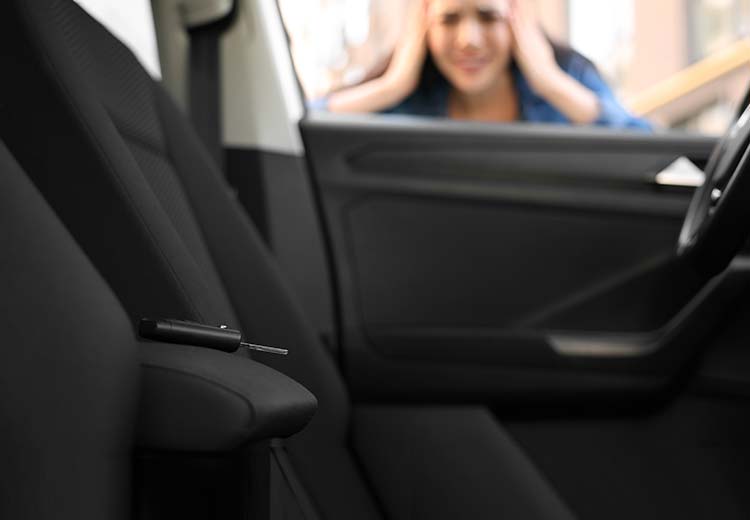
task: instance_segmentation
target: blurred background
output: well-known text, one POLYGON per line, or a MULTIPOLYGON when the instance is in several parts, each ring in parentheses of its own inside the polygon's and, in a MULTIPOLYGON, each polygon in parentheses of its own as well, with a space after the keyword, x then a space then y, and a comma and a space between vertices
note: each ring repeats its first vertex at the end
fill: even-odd
MULTIPOLYGON (((715 135, 725 130, 750 82, 750 0, 525 0, 534 3, 542 25, 553 39, 567 43, 596 63, 625 105, 638 115, 647 117, 659 126, 715 135)), ((334 90, 363 81, 383 72, 403 28, 409 0, 278 0, 290 40, 292 55, 300 81, 308 99, 319 98, 334 90)))

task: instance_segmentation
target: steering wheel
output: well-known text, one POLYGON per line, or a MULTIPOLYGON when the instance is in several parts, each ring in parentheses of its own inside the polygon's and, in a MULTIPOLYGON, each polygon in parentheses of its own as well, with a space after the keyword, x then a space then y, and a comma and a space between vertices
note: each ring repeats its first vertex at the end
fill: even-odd
POLYGON ((750 150, 750 107, 747 107, 714 149, 705 170, 705 182, 695 192, 681 230, 677 249, 678 255, 685 258, 702 275, 710 277, 724 270, 746 242, 750 233, 750 150))

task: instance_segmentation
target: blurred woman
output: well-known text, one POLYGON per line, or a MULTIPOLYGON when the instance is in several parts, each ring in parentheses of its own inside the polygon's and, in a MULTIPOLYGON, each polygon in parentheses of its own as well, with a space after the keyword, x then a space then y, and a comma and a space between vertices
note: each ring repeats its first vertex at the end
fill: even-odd
POLYGON ((417 0, 412 8, 404 37, 395 50, 386 71, 378 78, 334 93, 312 105, 334 112, 382 112, 444 117, 469 120, 507 122, 516 121, 591 124, 622 128, 651 129, 649 122, 630 115, 620 104, 593 64, 576 51, 550 41, 539 26, 526 0, 417 0))

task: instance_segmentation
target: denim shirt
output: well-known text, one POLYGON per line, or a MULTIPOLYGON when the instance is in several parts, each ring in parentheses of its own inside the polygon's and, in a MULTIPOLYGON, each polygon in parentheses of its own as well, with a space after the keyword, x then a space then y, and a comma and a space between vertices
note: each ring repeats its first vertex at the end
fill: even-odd
MULTIPOLYGON (((599 100, 600 116, 593 124, 613 128, 626 128, 651 131, 653 126, 647 120, 633 116, 619 103, 614 94, 592 63, 578 53, 572 53, 568 60, 559 64, 564 71, 595 94, 599 100)), ((422 88, 417 90, 401 103, 394 107, 380 112, 387 114, 397 114, 439 117, 448 117, 448 100, 451 86, 442 76, 439 81, 428 89, 422 88)), ((520 120, 528 122, 570 124, 570 120, 556 108, 543 98, 534 93, 518 67, 513 66, 513 72, 518 95, 520 120)))

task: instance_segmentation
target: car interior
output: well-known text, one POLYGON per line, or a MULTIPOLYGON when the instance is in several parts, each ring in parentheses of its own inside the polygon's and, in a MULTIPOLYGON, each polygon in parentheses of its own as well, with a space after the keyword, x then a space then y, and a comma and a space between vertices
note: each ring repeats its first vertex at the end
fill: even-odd
POLYGON ((0 4, 0 299, 3 342, 0 359, 0 517, 11 519, 448 519, 747 518, 750 514, 750 349, 750 266, 746 244, 750 230, 750 114, 746 98, 730 131, 721 139, 677 133, 642 134, 623 131, 305 113, 296 83, 277 6, 273 0, 151 0, 163 77, 155 81, 128 47, 73 0, 8 0, 0 4), (288 355, 213 346, 191 332, 153 340, 142 329, 143 318, 195 323, 221 334, 237 331, 247 343, 288 349, 288 355), (701 187, 660 185, 653 175, 685 156, 705 171, 701 187))

